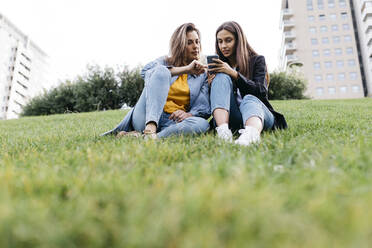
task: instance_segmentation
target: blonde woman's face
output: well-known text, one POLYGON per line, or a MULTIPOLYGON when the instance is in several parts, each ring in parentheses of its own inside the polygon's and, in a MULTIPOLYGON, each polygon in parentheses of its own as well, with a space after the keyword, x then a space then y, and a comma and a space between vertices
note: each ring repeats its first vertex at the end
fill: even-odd
POLYGON ((228 58, 235 54, 235 47, 236 41, 234 35, 230 32, 226 30, 221 30, 221 31, 217 33, 217 38, 218 46, 222 54, 227 58, 228 58))
POLYGON ((186 48, 186 63, 188 64, 192 62, 194 60, 198 60, 200 57, 200 42, 198 34, 196 31, 189 31, 191 32, 187 32, 186 37, 187 35, 186 48))

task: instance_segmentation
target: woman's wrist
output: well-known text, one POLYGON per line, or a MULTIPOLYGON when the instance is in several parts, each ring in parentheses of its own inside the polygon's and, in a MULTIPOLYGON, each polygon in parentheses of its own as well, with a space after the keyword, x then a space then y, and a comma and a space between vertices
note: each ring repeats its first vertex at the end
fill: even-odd
POLYGON ((237 71, 232 69, 230 75, 234 80, 237 80, 239 75, 237 71))

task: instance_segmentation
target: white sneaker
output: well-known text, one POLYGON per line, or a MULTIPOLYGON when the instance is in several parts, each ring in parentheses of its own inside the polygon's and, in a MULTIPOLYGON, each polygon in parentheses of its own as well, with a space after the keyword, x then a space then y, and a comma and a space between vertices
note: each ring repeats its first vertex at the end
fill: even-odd
POLYGON ((258 143, 260 140, 260 133, 256 128, 248 126, 246 126, 245 129, 240 129, 239 132, 241 134, 239 138, 235 141, 235 144, 246 146, 248 146, 254 143, 258 143))
POLYGON ((233 138, 231 130, 229 129, 227 125, 221 125, 221 126, 216 128, 217 134, 219 138, 223 140, 228 142, 232 142, 232 136, 233 138))

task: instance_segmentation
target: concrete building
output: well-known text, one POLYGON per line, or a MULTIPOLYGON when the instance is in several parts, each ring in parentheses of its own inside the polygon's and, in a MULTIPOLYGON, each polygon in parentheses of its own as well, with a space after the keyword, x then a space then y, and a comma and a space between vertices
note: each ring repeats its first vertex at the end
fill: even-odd
POLYGON ((367 83, 364 71, 362 57, 360 56, 359 39, 357 29, 353 27, 356 25, 353 10, 349 0, 282 0, 282 5, 280 27, 283 32, 282 48, 280 54, 280 65, 283 70, 294 65, 301 65, 300 70, 308 81, 308 85, 306 94, 315 99, 325 99, 358 98, 364 97, 367 91, 367 83))
POLYGON ((351 3, 351 7, 355 16, 355 22, 357 27, 357 31, 359 40, 360 50, 365 75, 367 95, 371 97, 372 95, 372 0, 352 0, 351 3))
POLYGON ((50 83, 49 78, 49 73, 48 56, 20 30, 5 17, 0 14, 0 119, 9 119, 18 118, 23 106, 26 104, 29 99, 41 92, 44 88, 48 88, 50 83))

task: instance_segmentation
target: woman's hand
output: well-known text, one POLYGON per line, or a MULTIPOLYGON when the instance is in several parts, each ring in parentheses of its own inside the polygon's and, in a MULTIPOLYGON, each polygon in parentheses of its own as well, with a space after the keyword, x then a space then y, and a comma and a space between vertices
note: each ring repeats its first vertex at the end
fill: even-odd
POLYGON ((228 63, 221 61, 223 60, 217 59, 212 59, 216 62, 214 63, 210 63, 209 66, 213 66, 214 68, 209 69, 208 72, 220 73, 224 73, 232 77, 233 79, 237 79, 238 77, 238 73, 232 68, 231 67, 228 63))
POLYGON ((197 60, 193 60, 187 67, 188 74, 190 74, 199 75, 204 73, 208 67, 205 65, 204 65, 198 61, 197 60))
POLYGON ((173 120, 177 122, 181 122, 187 118, 192 116, 192 114, 190 113, 188 113, 182 110, 178 110, 174 112, 170 115, 169 119, 173 120))
POLYGON ((211 86, 212 82, 216 75, 217 74, 214 74, 208 73, 208 79, 207 80, 209 85, 211 86))

